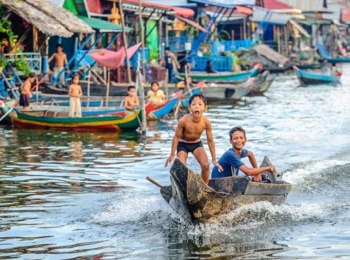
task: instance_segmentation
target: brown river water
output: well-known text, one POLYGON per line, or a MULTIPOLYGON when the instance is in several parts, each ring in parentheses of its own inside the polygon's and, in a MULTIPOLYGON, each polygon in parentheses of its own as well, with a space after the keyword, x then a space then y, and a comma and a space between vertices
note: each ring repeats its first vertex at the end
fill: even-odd
MULTIPOLYGON (((157 187, 147 181, 147 175, 164 185, 169 184, 169 168, 164 168, 165 160, 169 154, 172 138, 177 121, 173 119, 149 123, 149 131, 144 139, 136 134, 83 133, 13 129, 9 126, 0 126, 0 259, 264 259, 350 259, 350 130, 350 65, 343 65, 342 85, 335 87, 328 86, 300 87, 294 75, 279 75, 265 96, 245 98, 246 102, 235 105, 210 106, 206 115, 212 122, 218 158, 229 148, 228 131, 233 126, 242 126, 246 129, 248 140, 246 148, 254 151, 259 163, 266 154, 278 170, 283 173, 283 179, 294 184, 285 204, 276 207, 268 203, 257 203, 243 207, 223 216, 214 223, 197 225, 186 224, 167 204, 162 198, 157 187)), ((199 165, 191 155, 188 161, 189 167, 199 171, 199 165)), ((203 135, 206 152, 210 153, 203 135)))

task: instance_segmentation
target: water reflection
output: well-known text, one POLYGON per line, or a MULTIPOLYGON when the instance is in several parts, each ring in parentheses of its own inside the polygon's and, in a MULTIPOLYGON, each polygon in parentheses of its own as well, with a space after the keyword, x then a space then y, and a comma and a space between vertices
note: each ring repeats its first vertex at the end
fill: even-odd
MULTIPOLYGON (((247 148, 253 150, 259 162, 266 154, 284 174, 284 178, 294 185, 286 204, 278 207, 262 203, 236 210, 213 223, 196 226, 186 225, 161 197, 158 189, 144 179, 149 175, 164 185, 169 183, 168 168, 164 168, 165 161, 170 152, 171 142, 177 122, 173 119, 149 123, 147 136, 143 137, 136 133, 83 133, 13 129, 8 126, 0 127, 0 217, 0 258, 53 259, 226 259, 291 258, 303 255, 312 258, 325 254, 329 259, 337 257, 349 257, 350 225, 350 204, 344 196, 350 184, 349 165, 349 141, 347 128, 350 122, 350 88, 344 84, 342 88, 298 88, 294 77, 279 77, 264 97, 252 97, 237 105, 211 105, 206 115, 211 119, 218 157, 229 148, 227 131, 236 124, 246 127, 248 137, 247 148)), ((190 155, 188 161, 190 168, 200 170, 197 161, 190 155)))

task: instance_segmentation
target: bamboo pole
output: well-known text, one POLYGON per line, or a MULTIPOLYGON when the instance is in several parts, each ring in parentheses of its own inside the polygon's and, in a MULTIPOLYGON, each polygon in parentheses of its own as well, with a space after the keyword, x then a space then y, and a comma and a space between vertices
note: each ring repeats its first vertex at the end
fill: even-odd
POLYGON ((126 58, 127 70, 128 83, 131 83, 131 78, 130 63, 127 51, 128 47, 128 46, 125 29, 124 11, 123 10, 123 1, 121 0, 119 0, 119 7, 121 19, 122 24, 123 38, 124 45, 126 58))
MULTIPOLYGON (((142 13, 142 4, 141 6, 142 1, 140 0, 139 1, 139 18, 140 26, 141 36, 141 40, 142 46, 141 44, 142 49, 141 58, 142 65, 141 65, 144 77, 146 78, 145 64, 144 45, 144 32, 145 30, 143 22, 142 13)), ((147 27, 147 24, 146 25, 147 27)))

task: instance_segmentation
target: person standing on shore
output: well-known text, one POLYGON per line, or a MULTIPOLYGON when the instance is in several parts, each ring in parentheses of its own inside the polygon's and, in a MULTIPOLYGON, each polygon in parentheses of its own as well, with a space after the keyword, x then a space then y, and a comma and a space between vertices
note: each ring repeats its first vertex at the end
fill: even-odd
POLYGON ((74 114, 76 117, 80 117, 82 116, 81 107, 81 103, 80 99, 82 96, 82 90, 80 85, 78 85, 79 81, 79 76, 78 74, 74 74, 72 80, 73 83, 72 83, 69 88, 70 104, 70 108, 69 117, 74 117, 74 114))
POLYGON ((174 53, 171 52, 169 47, 166 47, 165 50, 165 57, 162 59, 161 60, 158 66, 159 68, 163 63, 168 72, 168 83, 172 82, 172 78, 173 72, 174 67, 178 69, 180 69, 180 66, 174 53))
POLYGON ((22 106, 24 111, 28 111, 29 109, 29 98, 32 98, 31 87, 32 83, 35 81, 36 77, 35 73, 31 72, 33 73, 30 73, 26 81, 21 85, 20 89, 21 93, 20 96, 19 105, 22 106))
MULTIPOLYGON (((64 68, 67 63, 68 63, 66 54, 63 52, 63 48, 62 45, 58 44, 56 48, 56 52, 48 59, 48 63, 50 63, 54 58, 55 60, 53 71, 53 74, 55 78, 59 75, 59 74, 64 68)), ((65 72, 61 73, 59 80, 59 86, 61 89, 64 85, 65 87, 65 72)), ((67 72, 69 72, 69 67, 67 67, 67 72)))

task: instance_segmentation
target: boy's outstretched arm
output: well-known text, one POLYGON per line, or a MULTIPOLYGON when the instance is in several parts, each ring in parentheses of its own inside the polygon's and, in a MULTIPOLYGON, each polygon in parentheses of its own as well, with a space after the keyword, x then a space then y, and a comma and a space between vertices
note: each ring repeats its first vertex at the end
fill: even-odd
POLYGON ((174 159, 179 140, 182 137, 183 129, 185 125, 185 120, 181 120, 184 118, 180 119, 174 135, 171 148, 171 153, 167 160, 165 164, 165 167, 167 167, 174 159))
POLYGON ((212 159, 213 164, 216 166, 217 166, 219 172, 223 171, 223 169, 218 163, 216 157, 215 145, 212 134, 212 129, 210 121, 207 118, 206 125, 206 130, 207 140, 208 144, 212 159))
POLYGON ((254 154, 252 153, 254 152, 248 151, 248 157, 251 164, 253 168, 258 168, 258 165, 254 154))

